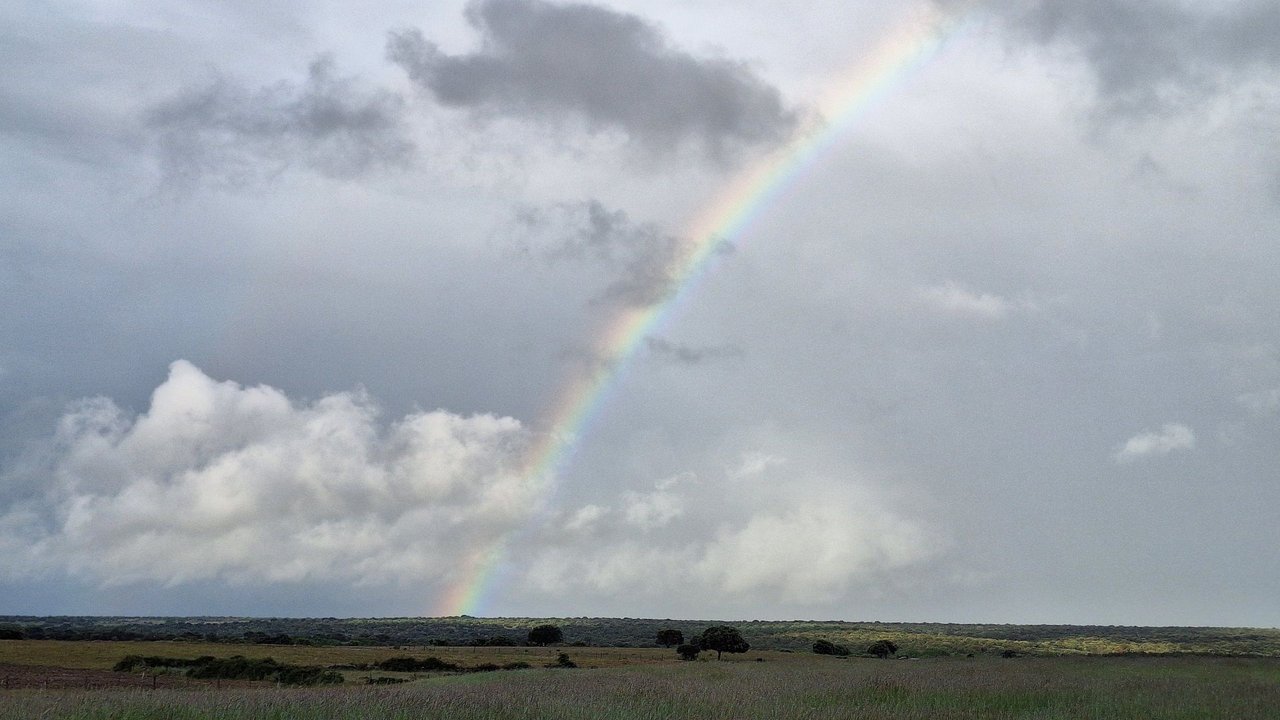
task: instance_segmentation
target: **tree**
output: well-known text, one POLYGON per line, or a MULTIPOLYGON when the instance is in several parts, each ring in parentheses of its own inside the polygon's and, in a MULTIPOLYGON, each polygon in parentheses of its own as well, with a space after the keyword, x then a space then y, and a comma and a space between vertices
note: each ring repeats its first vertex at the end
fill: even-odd
POLYGON ((873 643, 867 650, 868 654, 884 659, 892 655, 897 652, 898 646, 890 640, 882 639, 873 643))
POLYGON ((681 659, 687 661, 692 661, 696 659, 699 654, 701 649, 697 645, 691 644, 682 644, 677 647, 677 651, 681 659))
POLYGON ((840 656, 848 656, 850 652, 849 648, 836 644, 824 639, 820 639, 813 644, 813 653, 818 654, 840 656))
POLYGON ((529 643, 543 646, 554 643, 560 643, 563 639, 563 634, 561 629, 557 626, 549 624, 543 624, 530 629, 528 636, 529 643))
POLYGON ((744 640, 738 630, 731 626, 713 626, 704 630, 698 639, 697 644, 703 649, 716 651, 718 661, 722 652, 739 653, 744 653, 750 649, 750 645, 744 640))
POLYGON ((669 648, 675 646, 680 645, 684 643, 684 637, 681 631, 673 629, 665 629, 657 631, 657 642, 665 647, 669 648))

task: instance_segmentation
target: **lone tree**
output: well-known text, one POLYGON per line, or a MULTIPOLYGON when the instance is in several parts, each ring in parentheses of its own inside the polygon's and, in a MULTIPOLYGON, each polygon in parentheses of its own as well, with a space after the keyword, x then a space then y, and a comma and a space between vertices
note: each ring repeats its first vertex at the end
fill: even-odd
POLYGON ((868 647, 867 652, 869 654, 883 659, 887 658, 897 652, 898 646, 890 640, 884 639, 875 641, 872 645, 868 647))
POLYGON ((713 626, 704 630, 697 640, 697 644, 703 649, 716 651, 718 661, 722 652, 739 653, 744 653, 750 649, 750 645, 744 640, 738 630, 731 626, 713 626))
POLYGON ((841 657, 850 655, 850 649, 844 646, 836 644, 824 639, 820 639, 813 644, 813 652, 817 654, 839 656, 841 657))
POLYGON ((673 629, 665 629, 657 631, 657 642, 665 647, 669 648, 675 646, 680 645, 684 643, 684 637, 681 631, 673 629))
POLYGON ((677 651, 681 659, 687 661, 692 661, 696 659, 702 649, 694 644, 682 644, 677 647, 677 651))
POLYGON ((545 624, 534 627, 528 632, 528 643, 544 646, 550 644, 562 642, 563 638, 562 630, 557 626, 549 624, 545 624))

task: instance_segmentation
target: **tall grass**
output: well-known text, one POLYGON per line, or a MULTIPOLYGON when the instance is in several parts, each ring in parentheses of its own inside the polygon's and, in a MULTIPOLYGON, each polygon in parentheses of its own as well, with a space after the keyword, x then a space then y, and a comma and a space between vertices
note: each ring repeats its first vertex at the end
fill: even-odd
POLYGON ((816 656, 805 663, 703 662, 590 670, 530 670, 496 674, 443 677, 395 687, 200 691, 13 693, 0 697, 0 720, 35 717, 86 720, 182 720, 296 718, 301 720, 370 718, 476 720, 686 720, 879 718, 948 720, 954 718, 1035 718, 1039 720, 1091 718, 1146 719, 1275 718, 1280 707, 1280 662, 1268 659, 1174 658, 1102 658, 932 659, 915 661, 841 660, 816 656))

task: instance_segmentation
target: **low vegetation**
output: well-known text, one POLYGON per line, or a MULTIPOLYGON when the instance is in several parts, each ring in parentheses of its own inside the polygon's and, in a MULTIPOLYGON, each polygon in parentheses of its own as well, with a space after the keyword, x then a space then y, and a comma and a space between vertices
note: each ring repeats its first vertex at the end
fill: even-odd
MULTIPOLYGON (((871 717, 920 718, 1265 718, 1280 705, 1280 631, 1201 628, 1062 628, 1058 626, 970 626, 861 623, 718 623, 577 619, 554 621, 458 618, 393 621, 206 620, 256 628, 210 642, 201 633, 154 640, 49 640, 35 637, 81 633, 99 637, 111 623, 101 618, 6 618, 0 643, 0 719, 35 717, 105 720, 394 717, 522 720, 526 718, 840 718, 871 717), (368 646, 326 636, 335 627, 360 628, 366 623, 399 630, 368 646), (430 635, 446 627, 468 630, 416 644, 394 644, 389 640, 430 635), (600 647, 600 637, 623 637, 630 646, 600 647)), ((196 624, 196 620, 145 619, 157 637, 196 624)), ((145 624, 142 618, 115 627, 145 624)))
POLYGON ((271 658, 250 659, 240 655, 224 658, 205 656, 192 659, 151 656, 129 655, 120 660, 112 669, 118 672, 150 671, 182 669, 192 678, 261 681, 270 681, 281 685, 298 686, 311 686, 343 683, 344 677, 339 673, 322 667, 297 665, 278 662, 271 658))
POLYGON ((849 648, 845 646, 836 644, 824 639, 821 639, 814 642, 812 650, 815 654, 839 656, 842 657, 848 656, 852 653, 849 648))
POLYGON ((0 643, 12 640, 76 640, 165 641, 185 643, 317 647, 527 647, 529 632, 539 625, 553 625, 561 631, 561 639, 553 642, 582 647, 657 648, 667 645, 656 637, 659 630, 679 632, 683 643, 712 626, 733 624, 756 649, 808 652, 818 639, 847 647, 857 654, 881 638, 896 643, 900 656, 997 655, 1008 649, 1021 655, 1190 654, 1280 657, 1280 629, 1181 627, 875 623, 869 622, 750 621, 737 623, 604 618, 393 618, 359 619, 316 618, 298 619, 224 618, 37 617, 0 616, 0 643))
POLYGON ((800 719, 886 717, 904 720, 967 718, 1062 720, 1089 717, 1121 720, 1159 718, 1273 718, 1280 703, 1280 660, 1253 658, 1166 657, 940 658, 910 662, 855 658, 841 662, 807 653, 793 653, 787 662, 755 662, 753 657, 569 672, 537 668, 519 672, 438 676, 389 686, 354 684, 333 688, 240 688, 218 690, 159 690, 15 692, 0 696, 0 720, 40 717, 73 720, 245 720, 274 717, 307 720, 383 717, 462 720, 650 719, 693 720, 740 718, 800 719))

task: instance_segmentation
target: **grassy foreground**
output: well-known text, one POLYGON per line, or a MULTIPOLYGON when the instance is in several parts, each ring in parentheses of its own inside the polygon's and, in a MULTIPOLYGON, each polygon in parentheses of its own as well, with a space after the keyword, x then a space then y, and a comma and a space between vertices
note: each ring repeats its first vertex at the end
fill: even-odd
POLYGON ((181 691, 15 692, 0 695, 0 720, 37 717, 106 720, 319 718, 419 718, 460 720, 657 719, 693 720, 859 718, 1135 718, 1275 718, 1280 704, 1280 662, 1271 659, 1182 657, 937 658, 912 661, 848 660, 811 656, 791 662, 716 661, 576 670, 537 669, 493 674, 436 677, 401 686, 280 690, 267 688, 181 691))

